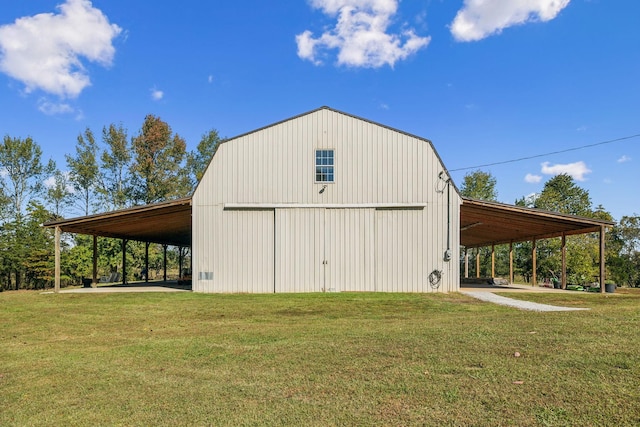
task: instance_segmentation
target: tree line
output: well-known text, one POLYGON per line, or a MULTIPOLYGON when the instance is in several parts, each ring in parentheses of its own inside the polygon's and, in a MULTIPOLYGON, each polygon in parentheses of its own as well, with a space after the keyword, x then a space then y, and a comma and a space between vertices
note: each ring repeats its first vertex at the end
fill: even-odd
MULTIPOLYGON (((606 233, 605 242, 606 276, 608 282, 623 286, 640 287, 640 216, 635 214, 631 216, 624 216, 606 233)), ((548 180, 540 193, 529 196, 524 196, 515 201, 515 205, 596 219, 615 221, 602 205, 594 207, 588 191, 578 186, 572 177, 566 174, 560 174, 548 180)), ((587 284, 598 281, 594 278, 599 277, 599 235, 594 233, 566 237, 567 257, 567 282, 571 284, 587 284)), ((549 280, 559 279, 561 272, 561 238, 543 239, 536 243, 537 257, 536 273, 537 277, 549 280)), ((481 200, 497 201, 496 180, 492 174, 478 170, 466 175, 460 188, 463 196, 481 200)), ((531 241, 514 244, 514 271, 526 283, 533 275, 533 265, 531 257, 532 245, 531 241)), ((496 267, 498 274, 507 275, 509 270, 509 256, 508 245, 496 246, 496 267)), ((478 248, 482 261, 480 275, 484 277, 490 275, 490 248, 478 248)))
MULTIPOLYGON (((74 153, 66 155, 64 169, 59 168, 53 160, 43 161, 42 147, 30 137, 24 138, 5 136, 0 147, 0 291, 14 289, 40 289, 52 286, 54 262, 53 245, 53 231, 42 227, 44 222, 170 200, 190 195, 222 139, 214 128, 203 135, 195 150, 188 153, 185 140, 171 129, 167 123, 153 115, 147 115, 139 131, 131 137, 122 125, 112 124, 104 127, 98 136, 89 127, 78 135, 74 153)), ((91 236, 75 235, 64 235, 61 257, 63 285, 79 283, 83 277, 91 277, 93 243, 91 236)), ((106 275, 121 269, 122 257, 120 240, 99 237, 99 273, 106 275)), ((129 279, 139 278, 144 262, 145 244, 131 241, 127 248, 127 263, 131 266, 129 279)), ((150 271, 159 271, 163 261, 162 247, 151 245, 149 253, 150 271)), ((168 263, 177 264, 179 248, 173 248, 168 253, 168 263)))

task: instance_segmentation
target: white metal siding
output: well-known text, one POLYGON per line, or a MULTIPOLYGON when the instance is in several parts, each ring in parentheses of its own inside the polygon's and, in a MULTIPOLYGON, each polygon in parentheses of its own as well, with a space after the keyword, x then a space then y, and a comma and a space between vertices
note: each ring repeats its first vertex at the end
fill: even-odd
POLYGON ((221 238, 224 245, 220 254, 221 259, 219 284, 228 292, 255 293, 265 293, 274 292, 274 212, 269 210, 265 211, 247 210, 232 210, 224 212, 224 226, 221 238))
POLYGON ((431 291, 424 287, 425 276, 435 269, 443 271, 443 282, 437 291, 455 291, 459 289, 459 275, 456 257, 459 247, 459 215, 460 197, 454 189, 450 195, 450 248, 454 258, 447 263, 442 260, 447 244, 447 203, 446 184, 439 176, 444 167, 428 141, 328 109, 321 109, 222 143, 193 196, 193 224, 194 290, 208 292, 299 292, 328 290, 431 291), (333 149, 335 154, 335 184, 315 184, 315 149, 333 149), (273 205, 270 221, 265 211, 249 210, 237 216, 233 233, 227 225, 230 210, 223 210, 227 206, 248 206, 273 205), (373 206, 388 206, 418 205, 424 208, 416 211, 374 211, 373 206), (329 254, 327 272, 318 268, 320 250, 329 254), (213 272, 213 280, 199 281, 199 272, 213 272), (394 245, 407 253, 406 257, 390 250, 394 245), (262 277, 255 284, 250 277, 262 277), (386 244, 376 241, 380 235, 386 244))
POLYGON ((234 139, 221 145, 197 190, 194 198, 197 202, 236 203, 358 204, 385 203, 429 203, 434 201, 437 175, 443 168, 428 142, 405 134, 328 110, 319 111, 234 139), (324 184, 315 183, 315 149, 333 149, 335 153, 335 184, 328 184, 324 192, 320 192, 324 184))
POLYGON ((276 292, 345 291, 373 291, 373 209, 289 209, 276 209, 276 292))
POLYGON ((323 233, 324 223, 324 209, 277 209, 276 214, 276 292, 315 292, 323 290, 322 263, 324 259, 323 233))
POLYGON ((376 287, 378 291, 395 292, 420 292, 425 290, 423 286, 424 268, 425 264, 429 262, 428 255, 424 250, 426 245, 423 224, 423 210, 394 210, 378 210, 375 217, 376 227, 376 287))
POLYGON ((373 244, 374 236, 373 229, 374 209, 326 209, 325 214, 325 255, 326 263, 324 268, 326 289, 332 291, 374 291, 374 248, 373 244))

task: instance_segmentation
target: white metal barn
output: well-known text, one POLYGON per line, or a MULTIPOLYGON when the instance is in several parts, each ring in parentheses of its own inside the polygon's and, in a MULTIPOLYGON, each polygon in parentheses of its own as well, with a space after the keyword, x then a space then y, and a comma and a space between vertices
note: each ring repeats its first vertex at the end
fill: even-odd
POLYGON ((450 292, 459 290, 460 196, 430 141, 323 106, 319 109, 231 139, 221 144, 192 197, 192 246, 193 290, 197 292, 253 293, 347 291, 418 292, 450 292))

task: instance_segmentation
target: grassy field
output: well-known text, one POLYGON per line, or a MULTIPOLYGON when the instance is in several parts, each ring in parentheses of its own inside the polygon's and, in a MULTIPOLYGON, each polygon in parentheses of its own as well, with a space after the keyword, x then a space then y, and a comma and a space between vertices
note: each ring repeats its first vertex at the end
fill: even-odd
POLYGON ((520 294, 514 297, 540 302, 592 308, 582 312, 534 313, 480 302, 462 295, 368 294, 242 295, 164 294, 76 294, 44 295, 33 292, 0 292, 0 426, 185 425, 251 425, 322 426, 343 425, 514 426, 640 426, 640 293, 619 293, 605 296, 590 294, 520 294))

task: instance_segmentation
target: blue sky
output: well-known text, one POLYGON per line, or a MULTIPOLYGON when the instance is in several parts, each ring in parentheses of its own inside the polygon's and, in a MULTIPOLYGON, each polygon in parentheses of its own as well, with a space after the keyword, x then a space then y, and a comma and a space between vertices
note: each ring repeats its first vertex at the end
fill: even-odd
MULTIPOLYGON (((0 134, 24 138, 31 135, 42 147, 46 158, 53 158, 64 171, 64 154, 74 152, 77 135, 89 126, 98 136, 103 126, 121 123, 134 137, 148 113, 162 117, 194 149, 203 134, 214 127, 223 136, 231 137, 325 105, 432 140, 458 185, 470 167, 550 153, 640 134, 640 4, 635 0, 326 0, 289 1, 241 0, 230 2, 187 0, 176 2, 105 0, 31 0, 4 2, 0 11, 0 134)), ((640 213, 640 200, 634 195, 640 180, 640 136, 584 149, 481 168, 497 177, 498 200, 508 203, 541 190, 545 182, 558 173, 570 173, 590 193, 594 206, 601 204, 617 218, 640 213)))

